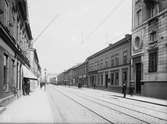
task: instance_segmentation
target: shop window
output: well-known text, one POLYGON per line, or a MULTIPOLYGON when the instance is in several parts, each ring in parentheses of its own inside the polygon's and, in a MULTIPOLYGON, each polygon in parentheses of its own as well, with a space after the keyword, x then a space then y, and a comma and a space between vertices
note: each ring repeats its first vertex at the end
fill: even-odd
POLYGON ((123 71, 122 74, 122 82, 128 83, 127 82, 127 78, 128 76, 127 71, 123 71))
POLYGON ((110 82, 111 80, 111 85, 115 84, 114 83, 114 74, 115 73, 111 72, 111 76, 110 80, 111 78, 110 82))
POLYGON ((147 71, 152 72, 157 72, 158 58, 158 50, 153 50, 149 51, 149 70, 147 71))
POLYGON ((15 66, 15 62, 12 58, 12 70, 13 82, 14 80, 14 70, 15 66))
POLYGON ((119 72, 115 72, 115 85, 119 85, 119 72))
POLYGON ((103 85, 103 74, 101 74, 101 85, 103 85))
POLYGON ((5 53, 4 55, 4 60, 3 67, 4 65, 3 69, 4 68, 3 74, 4 72, 3 77, 4 75, 4 82, 2 83, 6 84, 7 82, 7 75, 8 61, 8 57, 5 53))

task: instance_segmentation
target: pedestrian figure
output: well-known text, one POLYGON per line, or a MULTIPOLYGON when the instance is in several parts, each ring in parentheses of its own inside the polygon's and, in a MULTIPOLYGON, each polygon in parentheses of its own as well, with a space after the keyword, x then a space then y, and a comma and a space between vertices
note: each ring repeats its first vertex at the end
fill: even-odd
POLYGON ((44 91, 46 91, 46 83, 44 83, 44 91))
POLYGON ((43 85, 42 87, 42 82, 40 82, 40 87, 42 90, 43 85))
POLYGON ((96 87, 96 84, 94 82, 93 86, 95 90, 96 87))
POLYGON ((17 99, 19 97, 18 93, 18 89, 16 87, 12 87, 14 88, 12 89, 15 96, 17 99))
POLYGON ((124 95, 124 98, 126 98, 126 84, 127 83, 123 82, 122 91, 124 95))
POLYGON ((78 84, 78 88, 81 88, 82 86, 80 82, 78 84))

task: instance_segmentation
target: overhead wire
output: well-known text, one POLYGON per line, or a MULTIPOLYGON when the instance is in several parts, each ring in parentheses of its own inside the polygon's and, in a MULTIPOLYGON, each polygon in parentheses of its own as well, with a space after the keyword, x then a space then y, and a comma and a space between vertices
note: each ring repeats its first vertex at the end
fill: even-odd
POLYGON ((53 18, 43 29, 37 36, 33 42, 35 43, 43 34, 50 26, 59 16, 60 15, 57 15, 53 17, 53 18))
POLYGON ((94 30, 89 33, 86 39, 87 40, 89 40, 90 39, 92 35, 94 35, 95 32, 108 20, 114 13, 115 12, 117 11, 126 0, 120 0, 118 4, 113 8, 111 10, 103 19, 104 20, 101 20, 99 24, 94 28, 94 30))

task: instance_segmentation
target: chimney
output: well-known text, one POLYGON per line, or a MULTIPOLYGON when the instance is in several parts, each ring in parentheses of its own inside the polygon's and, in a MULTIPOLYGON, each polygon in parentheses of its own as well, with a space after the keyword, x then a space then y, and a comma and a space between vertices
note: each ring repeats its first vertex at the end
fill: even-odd
POLYGON ((127 39, 131 39, 131 35, 130 34, 126 34, 125 37, 127 39))

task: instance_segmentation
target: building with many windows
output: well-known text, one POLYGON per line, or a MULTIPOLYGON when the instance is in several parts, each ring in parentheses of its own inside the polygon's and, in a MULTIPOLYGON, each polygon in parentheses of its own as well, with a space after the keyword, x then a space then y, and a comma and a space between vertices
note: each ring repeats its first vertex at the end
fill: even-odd
POLYGON ((0 0, 0 99, 5 98, 11 95, 17 91, 20 95, 22 92, 22 86, 25 80, 24 79, 28 80, 26 79, 33 78, 37 79, 36 78, 32 72, 32 66, 30 62, 31 59, 29 54, 27 52, 29 49, 33 47, 32 44, 32 36, 29 21, 27 2, 27 0, 0 0))
POLYGON ((87 62, 86 61, 82 63, 73 68, 74 72, 74 74, 73 78, 75 82, 75 85, 78 85, 80 82, 81 85, 85 85, 86 87, 87 83, 87 62))
POLYGON ((87 86, 87 63, 86 61, 80 64, 76 64, 78 65, 74 66, 71 68, 59 74, 58 73, 57 79, 57 83, 60 84, 69 85, 73 85, 77 86, 78 84, 82 84, 82 86, 85 85, 87 86))
POLYGON ((167 0, 133 0, 132 11, 132 46, 131 50, 132 56, 132 63, 131 65, 132 69, 131 73, 132 77, 131 81, 135 87, 135 90, 137 94, 142 94, 140 95, 162 98, 167 98, 167 94, 164 93, 167 91, 167 0))
POLYGON ((87 58, 88 74, 88 82, 89 86, 96 86, 101 87, 110 88, 117 91, 121 91, 122 83, 125 82, 129 88, 130 74, 130 69, 131 49, 130 51, 131 45, 131 35, 126 35, 126 37, 115 43, 110 45, 102 50, 87 58))

